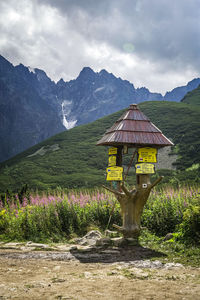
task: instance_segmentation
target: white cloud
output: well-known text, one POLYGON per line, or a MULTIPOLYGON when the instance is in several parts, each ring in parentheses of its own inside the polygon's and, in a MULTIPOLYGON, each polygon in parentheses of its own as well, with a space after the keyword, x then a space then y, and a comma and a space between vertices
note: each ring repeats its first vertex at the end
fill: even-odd
POLYGON ((123 0, 100 0, 57 0, 0 0, 0 53, 14 64, 22 63, 45 70, 50 77, 55 80, 63 79, 68 80, 76 77, 84 66, 91 66, 96 72, 104 68, 115 75, 130 81, 136 86, 147 86, 151 91, 163 92, 184 84, 195 77, 200 77, 200 15, 199 8, 200 0, 175 0, 171 1, 163 0, 123 0))

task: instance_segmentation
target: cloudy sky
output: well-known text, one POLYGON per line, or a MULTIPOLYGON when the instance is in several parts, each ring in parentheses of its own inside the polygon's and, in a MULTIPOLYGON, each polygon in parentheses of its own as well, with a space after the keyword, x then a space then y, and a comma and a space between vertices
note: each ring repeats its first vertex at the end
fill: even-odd
POLYGON ((129 80, 137 87, 147 86, 152 92, 165 92, 177 86, 183 85, 194 78, 200 76, 200 0, 0 0, 0 54, 15 65, 21 63, 27 66, 42 68, 53 80, 58 81, 61 77, 66 81, 76 78, 84 66, 88 66, 97 72, 104 68, 118 77, 129 80))

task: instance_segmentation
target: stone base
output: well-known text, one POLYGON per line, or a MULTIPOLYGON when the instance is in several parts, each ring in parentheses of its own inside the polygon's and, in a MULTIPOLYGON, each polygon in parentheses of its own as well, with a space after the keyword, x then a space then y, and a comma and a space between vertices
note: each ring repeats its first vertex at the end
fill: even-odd
POLYGON ((117 238, 113 238, 111 239, 113 246, 120 247, 135 246, 139 245, 138 239, 130 238, 126 238, 121 237, 117 238))
POLYGON ((110 238, 114 238, 119 237, 120 233, 117 231, 105 230, 105 236, 110 238))
POLYGON ((109 236, 103 237, 101 233, 98 231, 91 231, 81 238, 77 238, 73 241, 77 244, 75 245, 94 247, 100 247, 105 248, 114 246, 115 247, 121 247, 134 246, 138 245, 138 238, 124 237, 114 237, 115 235, 120 234, 118 232, 108 231, 107 230, 107 235, 110 235, 110 238, 109 236))

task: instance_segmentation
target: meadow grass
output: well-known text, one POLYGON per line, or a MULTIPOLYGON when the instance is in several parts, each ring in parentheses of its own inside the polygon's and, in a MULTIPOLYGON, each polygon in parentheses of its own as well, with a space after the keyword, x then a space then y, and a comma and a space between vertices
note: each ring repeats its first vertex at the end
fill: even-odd
MULTIPOLYGON (((94 226, 104 230, 106 227, 111 211, 111 209, 115 200, 113 196, 106 192, 95 190, 83 190, 81 191, 73 190, 66 192, 61 190, 51 194, 47 193, 39 194, 35 193, 21 199, 16 194, 9 198, 5 194, 5 199, 0 201, 0 238, 5 239, 41 241, 45 241, 49 240, 54 242, 63 240, 75 235, 84 235, 90 227, 94 226)), ((116 206, 116 210, 112 216, 118 224, 120 219, 119 211, 119 207, 116 206)))
MULTIPOLYGON (((69 239, 75 235, 79 236, 83 235, 91 228, 99 228, 102 232, 107 228, 109 219, 112 211, 111 221, 108 228, 111 229, 113 223, 121 225, 120 207, 113 194, 101 189, 79 190, 65 190, 60 189, 40 194, 36 192, 22 195, 15 194, 6 196, 0 200, 0 240, 18 240, 18 241, 31 240, 37 242, 46 241, 57 242, 69 239)), ((147 229, 158 237, 162 237, 169 233, 173 233, 171 244, 179 241, 184 244, 199 245, 200 237, 200 187, 181 187, 177 190, 169 186, 162 189, 154 189, 151 194, 143 212, 141 225, 147 229)))

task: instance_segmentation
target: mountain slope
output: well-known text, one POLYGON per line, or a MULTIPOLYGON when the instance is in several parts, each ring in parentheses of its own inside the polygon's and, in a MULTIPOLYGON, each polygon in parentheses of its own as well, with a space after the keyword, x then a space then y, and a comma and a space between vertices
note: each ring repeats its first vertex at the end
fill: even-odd
POLYGON ((195 105, 200 105, 200 86, 197 87, 197 88, 190 92, 186 94, 184 98, 181 101, 181 102, 190 104, 195 105))
POLYGON ((169 92, 166 93, 164 97, 164 100, 170 101, 174 101, 178 102, 189 92, 197 88, 200 84, 200 78, 196 78, 191 81, 185 86, 178 87, 169 92))
POLYGON ((175 101, 179 101, 188 91, 196 87, 200 83, 200 79, 194 79, 185 86, 177 88, 167 93, 164 97, 158 93, 151 93, 146 87, 136 88, 129 81, 116 78, 112 73, 108 73, 105 69, 95 73, 90 67, 84 67, 76 79, 66 82, 61 79, 56 83, 50 79, 44 71, 36 68, 32 69, 21 64, 15 67, 0 55, 0 158, 0 162, 5 160, 55 134, 78 125, 89 123, 97 119, 115 112, 128 106, 132 103, 139 103, 144 101, 161 100, 167 99, 175 101))
MULTIPOLYGON (((14 190, 19 189, 22 185, 27 183, 29 187, 41 189, 54 188, 58 186, 65 187, 87 187, 100 185, 105 182, 105 169, 107 165, 108 156, 106 147, 96 146, 96 142, 100 139, 101 135, 115 122, 122 113, 122 111, 113 114, 86 125, 78 126, 68 131, 60 133, 5 162, 0 165, 0 183, 1 191, 5 191, 8 188, 14 190)), ((165 102, 147 102, 139 104, 140 108, 151 120, 168 138, 172 139, 176 146, 174 150, 178 155, 177 166, 179 170, 183 170, 193 165, 198 163, 200 159, 198 149, 200 149, 200 108, 189 106, 183 103, 165 102)), ((125 159, 127 164, 129 159, 125 159)))
POLYGON ((66 130, 50 105, 41 98, 37 91, 30 82, 25 81, 19 73, 17 68, 13 67, 9 62, 2 57, 0 57, 0 134, 0 139, 1 143, 0 150, 0 161, 8 158, 53 135, 64 130, 66 130))

